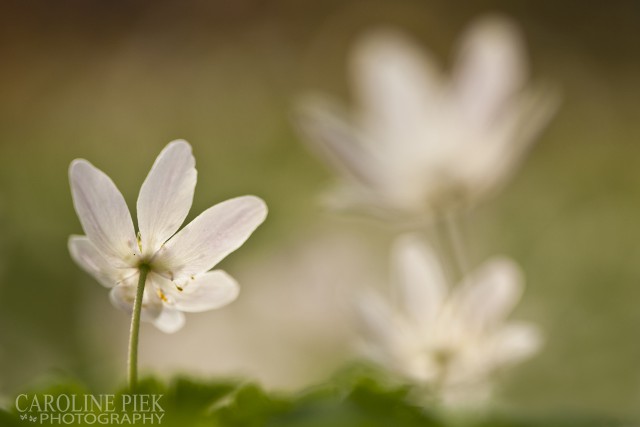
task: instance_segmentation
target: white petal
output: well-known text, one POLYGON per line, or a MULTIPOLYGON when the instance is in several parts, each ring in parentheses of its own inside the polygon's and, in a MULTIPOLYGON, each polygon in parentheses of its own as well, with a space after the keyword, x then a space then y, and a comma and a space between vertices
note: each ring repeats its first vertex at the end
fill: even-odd
POLYGON ((509 111, 504 112, 494 124, 484 139, 488 141, 471 152, 469 149, 470 161, 466 162, 467 167, 460 171, 471 186, 477 188, 474 195, 481 196, 499 189, 504 182, 512 175, 534 141, 553 116, 559 104, 559 98, 553 90, 546 90, 526 91, 511 102, 509 111))
POLYGON ((396 321, 396 317, 387 303, 378 295, 372 292, 366 292, 356 302, 356 308, 363 328, 367 336, 383 349, 388 350, 395 346, 396 337, 398 332, 395 327, 396 321))
POLYGON ((476 271, 465 279, 455 296, 454 303, 460 313, 468 322, 470 328, 489 328, 494 327, 504 320, 517 303, 523 291, 523 279, 519 267, 512 260, 505 258, 496 258, 485 263, 476 271))
POLYGON ((400 287, 400 294, 401 302, 408 314, 419 325, 427 325, 435 319, 447 292, 445 278, 437 256, 430 247, 420 241, 416 235, 406 235, 399 238, 396 242, 393 249, 394 265, 397 270, 398 279, 400 287))
POLYGON ((496 335, 494 339, 495 353, 496 364, 505 364, 516 363, 533 355, 541 348, 543 340, 541 331, 534 325, 522 323, 512 323, 502 328, 496 335))
POLYGON ((340 110, 330 102, 319 97, 308 96, 300 102, 296 112, 296 123, 305 141, 313 152, 323 159, 340 174, 352 182, 367 186, 377 185, 381 164, 356 130, 347 122, 346 113, 340 110))
POLYGON ((370 340, 368 344, 362 347, 365 356, 371 358, 374 362, 382 364, 386 368, 396 371, 415 380, 423 380, 430 376, 431 368, 424 356, 424 337, 420 335, 420 331, 407 322, 405 318, 394 313, 389 305, 375 293, 365 293, 359 300, 357 305, 358 313, 364 329, 365 336, 370 340))
POLYGON ((219 270, 214 270, 194 277, 193 279, 187 279, 181 283, 175 284, 169 280, 157 274, 150 275, 152 283, 165 293, 165 297, 169 305, 181 311, 190 312, 201 312, 216 309, 224 306, 236 299, 239 293, 239 286, 233 278, 223 271, 219 270))
MULTIPOLYGON (((130 314, 132 313, 137 289, 137 285, 138 275, 128 281, 113 288, 110 293, 110 300, 114 306, 130 314)), ((146 285, 143 297, 141 315, 141 320, 147 322, 153 322, 160 314, 163 309, 162 302, 151 286, 146 285)))
POLYGON ((86 236, 79 236, 71 235, 68 241, 68 248, 72 258, 83 270, 91 275, 103 285, 107 287, 112 287, 125 279, 130 277, 136 274, 137 269, 133 268, 116 268, 112 266, 96 248, 86 236))
POLYGON ((163 332, 168 333, 175 333, 184 326, 185 322, 185 317, 183 313, 170 307, 164 306, 160 314, 153 321, 154 326, 163 332))
POLYGON ((141 188, 137 203, 138 226, 140 231, 143 251, 144 255, 149 256, 159 249, 161 245, 177 231, 184 221, 191 207, 197 178, 197 173, 191 147, 186 141, 177 140, 170 143, 164 148, 155 161, 141 188))
MULTIPOLYGON (((400 33, 393 30, 379 30, 368 34, 357 43, 352 56, 351 69, 352 79, 363 115, 363 125, 369 134, 379 137, 381 141, 391 145, 398 151, 398 145, 419 139, 424 128, 430 125, 425 121, 434 119, 435 108, 439 106, 442 86, 440 72, 431 58, 427 56, 426 52, 400 33)), ((431 141, 422 140, 423 144, 431 141)))
POLYGON ((124 198, 111 179, 105 174, 87 161, 82 159, 76 159, 70 165, 69 174, 74 206, 83 228, 86 234, 98 251, 108 259, 111 264, 117 267, 129 267, 134 265, 140 255, 138 251, 135 233, 131 217, 124 198))
POLYGON ((218 204, 206 210, 168 241, 159 251, 152 263, 155 271, 172 280, 177 280, 208 271, 226 256, 240 247, 257 227, 263 222, 267 214, 267 207, 263 200, 254 196, 241 196, 218 204))
POLYGON ((496 17, 490 17, 479 21, 470 28, 463 40, 455 70, 453 81, 455 94, 463 111, 471 122, 478 125, 488 125, 498 112, 508 105, 504 104, 516 93, 520 90, 526 78, 526 66, 524 54, 524 48, 521 36, 516 26, 504 19, 496 17))

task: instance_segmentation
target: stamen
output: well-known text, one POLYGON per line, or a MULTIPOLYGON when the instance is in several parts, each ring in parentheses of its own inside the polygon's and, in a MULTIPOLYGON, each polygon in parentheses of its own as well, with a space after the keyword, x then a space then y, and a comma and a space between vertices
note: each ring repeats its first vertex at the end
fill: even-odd
POLYGON ((157 294, 160 299, 164 302, 167 303, 169 302, 166 296, 162 290, 161 289, 157 289, 157 294))

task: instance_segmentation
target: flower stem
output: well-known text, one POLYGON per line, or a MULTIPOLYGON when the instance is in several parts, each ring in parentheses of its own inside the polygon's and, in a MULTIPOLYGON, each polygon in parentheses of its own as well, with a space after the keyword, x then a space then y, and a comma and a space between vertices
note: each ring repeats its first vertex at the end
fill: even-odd
POLYGON ((130 335, 128 355, 128 380, 130 392, 135 390, 137 383, 137 373, 138 347, 140 323, 142 304, 146 279, 149 269, 148 265, 141 265, 139 268, 139 278, 132 316, 130 331, 130 335))
POLYGON ((457 269, 462 278, 466 274, 468 267, 468 263, 460 228, 458 223, 456 223, 456 219, 453 214, 450 213, 444 217, 446 231, 450 240, 454 261, 457 266, 457 269))
POLYGON ((463 279, 468 267, 468 262, 464 248, 463 240, 455 217, 451 213, 445 212, 440 215, 439 223, 436 227, 441 242, 446 248, 445 250, 448 256, 450 263, 449 269, 452 285, 463 279))

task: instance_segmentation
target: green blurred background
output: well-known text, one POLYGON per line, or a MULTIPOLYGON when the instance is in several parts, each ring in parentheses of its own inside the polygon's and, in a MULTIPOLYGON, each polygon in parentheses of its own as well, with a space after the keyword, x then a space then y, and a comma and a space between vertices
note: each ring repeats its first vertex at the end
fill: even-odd
POLYGON ((217 312, 188 316, 187 326, 176 335, 164 335, 145 325, 141 335, 141 369, 167 376, 179 371, 210 376, 247 376, 275 389, 296 389, 321 381, 352 357, 353 325, 348 302, 355 289, 385 282, 387 249, 393 231, 369 221, 336 218, 317 210, 317 196, 332 182, 329 172, 299 143, 289 120, 294 97, 312 88, 341 96, 348 94, 345 64, 349 43, 367 28, 391 25, 403 28, 449 64, 457 35, 477 14, 500 11, 519 21, 526 35, 534 74, 562 88, 563 107, 520 171, 500 196, 483 205, 465 220, 465 237, 474 263, 500 252, 513 256, 526 271, 528 290, 514 317, 538 322, 547 334, 544 352, 510 372, 497 396, 504 404, 536 410, 582 411, 640 416, 640 249, 640 84, 640 41, 638 26, 639 2, 524 1, 324 1, 264 0, 171 2, 23 1, 2 1, 0 12, 0 394, 8 396, 51 375, 71 375, 99 390, 123 382, 128 318, 109 304, 106 291, 71 262, 66 247, 67 235, 82 232, 72 206, 67 179, 67 164, 76 157, 85 157, 112 177, 131 206, 155 156, 170 139, 186 138, 193 146, 200 175, 191 218, 217 201, 250 192, 266 199, 271 216, 248 243, 221 265, 240 280, 243 294, 235 304, 217 312))

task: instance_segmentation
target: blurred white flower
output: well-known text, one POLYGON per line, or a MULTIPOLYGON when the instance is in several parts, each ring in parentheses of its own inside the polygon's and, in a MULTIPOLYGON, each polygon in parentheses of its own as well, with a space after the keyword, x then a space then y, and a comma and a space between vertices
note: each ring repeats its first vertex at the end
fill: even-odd
POLYGON ((368 294, 360 302, 359 307, 368 340, 362 344, 365 355, 382 366, 435 394, 446 403, 453 404, 477 402, 489 396, 491 389, 491 376, 500 368, 520 361, 537 352, 541 343, 540 332, 533 325, 517 322, 506 323, 506 318, 519 299, 523 288, 521 272, 513 261, 504 258, 492 259, 467 277, 454 289, 448 289, 438 260, 430 248, 418 241, 415 236, 402 236, 393 248, 393 266, 396 277, 397 304, 393 307, 376 294, 368 294))
POLYGON ((159 155, 141 188, 137 202, 137 212, 139 231, 136 237, 132 219, 123 196, 109 177, 84 159, 76 159, 70 164, 69 175, 74 205, 86 236, 71 236, 68 243, 70 254, 79 266, 111 290, 110 297, 115 306, 132 313, 141 265, 146 265, 149 269, 142 304, 141 320, 150 322, 166 333, 175 332, 183 326, 185 320, 182 312, 199 312, 218 308, 231 302, 238 296, 239 288, 235 280, 221 270, 208 271, 229 254, 239 248, 266 217, 267 207, 261 199, 254 196, 245 196, 227 200, 206 210, 178 232, 191 207, 197 178, 197 173, 190 145, 186 141, 178 140, 167 145, 159 155))
POLYGON ((329 100, 314 95, 303 100, 298 111, 298 125, 306 141, 337 170, 345 182, 332 197, 331 204, 338 209, 360 209, 384 217, 412 217, 436 213, 461 205, 469 205, 497 189, 512 172, 538 133, 547 123, 555 109, 556 98, 546 91, 529 86, 524 50, 519 32, 512 23, 492 16, 475 23, 464 36, 451 77, 445 77, 433 59, 401 34, 391 31, 379 31, 368 35, 357 44, 351 58, 351 74, 357 109, 351 114, 342 110, 329 100))

